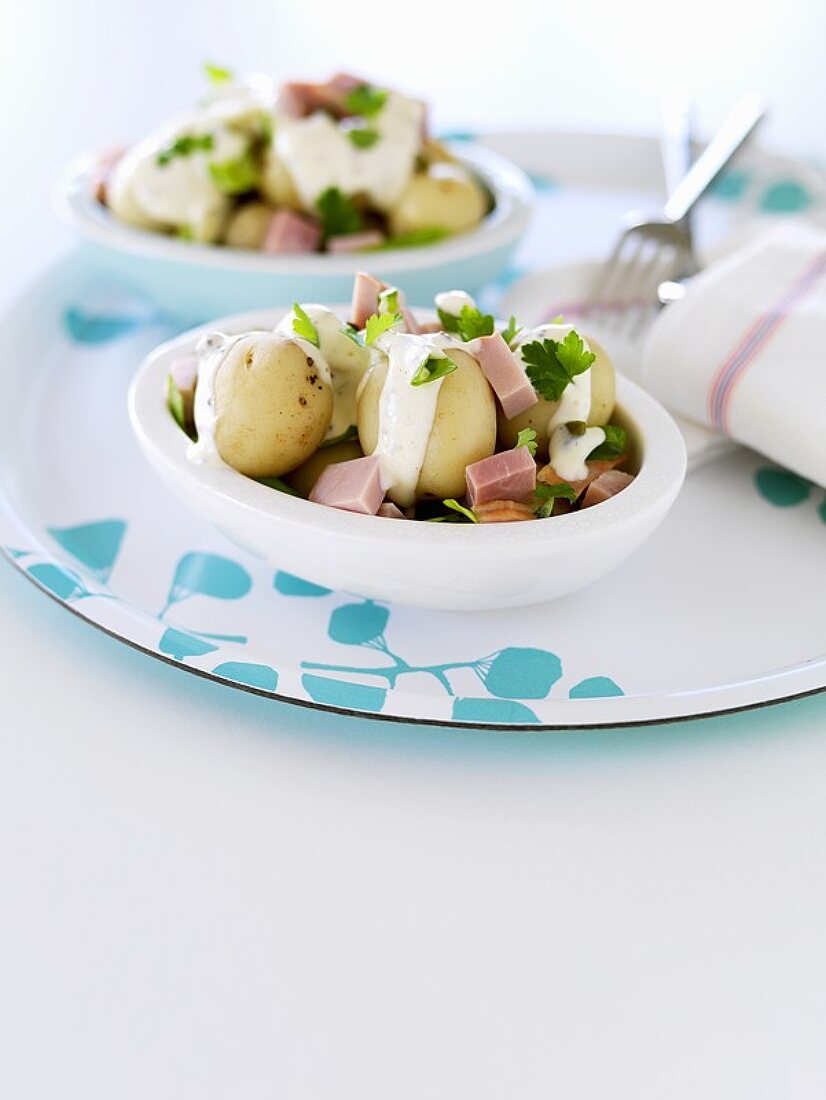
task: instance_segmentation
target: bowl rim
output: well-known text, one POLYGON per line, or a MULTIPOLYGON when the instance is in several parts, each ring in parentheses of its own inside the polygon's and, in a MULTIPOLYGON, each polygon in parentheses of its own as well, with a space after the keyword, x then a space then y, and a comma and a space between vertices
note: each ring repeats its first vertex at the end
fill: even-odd
POLYGON ((343 255, 320 254, 279 256, 213 244, 190 242, 128 225, 106 210, 94 196, 94 180, 104 161, 105 153, 89 153, 73 159, 61 170, 53 192, 53 203, 62 220, 98 245, 157 260, 265 275, 321 276, 347 275, 371 263, 385 270, 416 271, 436 264, 465 260, 510 244, 526 229, 535 207, 535 190, 525 170, 490 148, 465 140, 444 142, 455 158, 480 176, 495 198, 495 207, 475 229, 432 244, 343 255))
MULTIPOLYGON (((175 358, 193 354, 198 338, 208 332, 221 331, 230 334, 248 330, 273 328, 289 311, 283 307, 235 314, 197 327, 159 345, 143 359, 129 386, 128 405, 131 426, 145 456, 188 496, 211 496, 229 511, 247 511, 272 522, 274 526, 301 528, 305 534, 369 542, 372 549, 390 551, 403 547, 457 549, 463 554, 486 554, 517 545, 533 549, 545 542, 556 549, 594 534, 635 525, 647 516, 670 506, 680 490, 686 473, 686 449, 682 434, 669 413, 653 397, 623 375, 617 374, 617 404, 636 428, 641 442, 642 462, 635 480, 622 492, 592 508, 556 517, 550 523, 450 524, 393 521, 387 518, 344 511, 271 489, 226 466, 200 465, 186 457, 190 440, 169 413, 166 402, 167 367, 175 358)), ((329 308, 346 311, 347 306, 332 304, 329 308)))

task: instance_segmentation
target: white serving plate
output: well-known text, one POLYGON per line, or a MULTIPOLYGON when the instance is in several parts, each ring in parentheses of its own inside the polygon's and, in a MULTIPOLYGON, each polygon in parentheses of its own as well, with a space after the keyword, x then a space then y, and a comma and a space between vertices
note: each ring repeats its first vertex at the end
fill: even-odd
MULTIPOLYGON (((824 493, 744 450, 691 473, 668 519, 647 543, 609 578, 552 603, 519 610, 472 614, 417 611, 311 586, 244 553, 182 507, 147 467, 129 430, 125 395, 136 366, 152 347, 175 334, 175 326, 121 292, 76 256, 47 273, 0 323, 0 545, 16 567, 73 612, 122 641, 189 671, 303 705, 381 718, 430 723, 534 729, 625 725, 693 717, 770 703, 826 688, 826 595, 822 583, 826 536, 824 493)), ((563 165, 580 177, 556 175, 562 134, 495 139, 543 181, 537 234, 523 248, 517 273, 596 251, 610 239, 614 216, 630 205, 654 201, 658 187, 656 142, 628 140, 624 159, 613 158, 614 141, 575 135, 563 165)), ((807 195, 814 210, 823 204, 810 169, 783 165, 760 159, 738 170, 748 174, 736 194, 710 202, 704 213, 707 231, 746 226, 767 194, 807 195)))
POLYGON ((430 245, 347 255, 268 255, 258 252, 190 242, 132 227, 117 219, 95 199, 94 192, 100 157, 82 157, 67 167, 55 189, 57 211, 80 235, 97 269, 188 324, 240 311, 302 301, 335 301, 347 298, 354 273, 367 267, 390 284, 405 286, 410 303, 426 303, 446 285, 477 289, 503 272, 528 227, 534 204, 533 188, 522 169, 495 151, 469 142, 453 142, 450 147, 460 161, 484 181, 496 200, 494 210, 473 230, 430 245))

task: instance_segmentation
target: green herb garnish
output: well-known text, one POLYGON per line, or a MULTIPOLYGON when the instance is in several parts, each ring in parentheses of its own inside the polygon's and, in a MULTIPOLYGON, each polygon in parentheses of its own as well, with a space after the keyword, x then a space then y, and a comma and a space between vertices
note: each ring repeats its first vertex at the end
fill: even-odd
POLYGON ((596 358, 594 353, 586 350, 582 339, 575 330, 571 330, 561 342, 549 339, 534 341, 521 347, 521 354, 526 366, 527 376, 540 396, 550 401, 558 401, 568 384, 577 376, 589 368, 596 358))
POLYGON ((184 223, 175 228, 174 234, 178 239, 186 241, 191 241, 195 240, 195 233, 193 228, 191 225, 184 223))
POLYGON ((179 137, 157 155, 156 161, 159 166, 166 166, 177 157, 187 157, 198 151, 208 152, 212 150, 214 145, 213 135, 208 133, 200 135, 183 135, 179 137))
POLYGON ((340 329, 341 333, 350 339, 355 344, 359 347, 364 347, 364 337, 359 329, 354 325, 348 322, 340 329))
POLYGON ((535 429, 528 427, 518 432, 515 447, 517 448, 525 446, 532 457, 536 455, 537 447, 536 439, 537 434, 535 429))
POLYGON ((379 292, 378 297, 379 313, 384 313, 389 312, 394 313, 399 311, 400 301, 399 302, 400 294, 398 287, 391 286, 379 292))
POLYGON ((210 62, 206 62, 203 67, 206 75, 210 82, 215 85, 222 85, 232 81, 235 75, 228 69, 210 62))
POLYGON ((180 428, 189 435, 192 435, 186 423, 184 398, 173 376, 170 373, 167 377, 167 407, 180 428))
POLYGON ((384 106, 388 97, 388 92, 365 83, 358 86, 349 91, 345 98, 345 107, 349 115, 370 118, 377 114, 384 106))
MULTIPOLYGON (((477 524, 480 522, 472 510, 460 504, 457 500, 450 498, 443 501, 443 505, 472 523, 477 524)), ((458 522, 457 518, 451 515, 433 517, 429 522, 458 522)))
POLYGON ((450 235, 449 231, 440 227, 431 227, 412 231, 408 233, 389 238, 383 242, 364 250, 373 252, 378 251, 385 251, 398 248, 418 247, 429 245, 442 240, 450 235))
POLYGON ((507 327, 501 331, 502 338, 511 347, 516 337, 521 330, 521 326, 517 324, 515 316, 511 316, 507 327))
POLYGON ((331 236, 344 235, 357 232, 363 227, 362 217, 356 205, 336 187, 330 187, 321 193, 316 199, 315 206, 322 223, 322 229, 325 239, 331 236))
POLYGON ((354 128, 347 130, 347 135, 351 143, 358 149, 369 149, 379 141, 381 135, 377 130, 370 128, 354 128))
POLYGON ((458 321, 458 332, 462 340, 466 342, 482 336, 491 335, 494 331, 494 319, 492 315, 485 315, 477 308, 465 305, 461 309, 458 321))
POLYGON ((365 330, 365 344, 369 346, 373 344, 380 336, 389 331, 397 325, 402 324, 404 319, 401 314, 397 312, 391 313, 372 314, 367 320, 365 330))
POLYGON ((295 316, 292 323, 293 331, 300 337, 308 341, 318 347, 320 347, 320 341, 317 328, 300 305, 296 302, 293 307, 295 316))
POLYGON ((457 333, 459 326, 459 318, 455 315, 447 312, 437 307, 437 313, 443 329, 446 333, 457 333))
POLYGON ((541 502, 535 510, 535 514, 539 519, 549 518, 553 513, 555 501, 559 499, 565 499, 573 503, 578 495, 571 485, 565 482, 561 482, 553 485, 537 485, 534 496, 541 502))
POLYGON ((256 159, 250 150, 248 150, 240 157, 209 165, 209 171, 211 179, 219 189, 226 194, 232 195, 241 194, 254 188, 259 178, 259 168, 256 159))
POLYGON ((259 483, 275 490, 297 497, 301 497, 300 493, 278 477, 263 477, 255 479, 259 483))
POLYGON ((621 427, 611 424, 602 426, 606 439, 592 451, 587 457, 589 461, 596 461, 615 458, 625 453, 627 444, 627 435, 625 430, 621 427))
POLYGON ((446 376, 456 370, 458 366, 453 360, 446 356, 440 357, 429 355, 423 361, 411 379, 411 386, 418 386, 426 384, 446 376))

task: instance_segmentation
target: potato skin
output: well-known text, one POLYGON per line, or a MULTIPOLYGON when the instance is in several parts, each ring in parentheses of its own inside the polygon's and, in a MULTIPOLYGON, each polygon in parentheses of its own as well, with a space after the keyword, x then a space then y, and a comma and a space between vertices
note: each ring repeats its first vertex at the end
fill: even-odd
POLYGON ((310 492, 324 469, 330 465, 362 457, 363 453, 357 439, 351 439, 321 447, 300 466, 289 474, 285 479, 288 484, 304 497, 308 497, 310 492))
POLYGON ((222 460, 249 477, 279 477, 303 463, 319 446, 330 423, 333 405, 333 390, 310 358, 293 340, 269 333, 254 333, 243 337, 233 345, 218 370, 215 379, 216 445, 222 460))
POLYGON ((239 206, 230 216, 224 232, 224 243, 231 247, 246 249, 259 250, 275 210, 266 203, 254 201, 239 206))
MULTIPOLYGON (((514 446, 519 432, 527 427, 537 431, 537 457, 547 459, 549 442, 547 428, 551 417, 558 407, 559 402, 550 402, 541 397, 537 403, 524 412, 510 419, 506 418, 500 406, 497 413, 500 446, 507 448, 514 446)), ((601 426, 609 422, 615 406, 615 373, 611 361, 599 343, 586 335, 587 342, 592 352, 597 356, 591 367, 591 407, 587 423, 592 426, 601 426)))
MULTIPOLYGON (((493 393, 476 360, 468 353, 460 349, 451 348, 446 351, 459 367, 444 378, 439 393, 433 425, 416 490, 416 499, 432 498, 440 499, 465 495, 465 466, 493 454, 496 442, 496 403, 493 393)), ((378 440, 380 398, 387 371, 387 363, 383 361, 372 365, 358 397, 358 426, 361 445, 365 454, 373 454, 378 440)), ((391 489, 388 498, 403 507, 412 502, 398 499, 391 489)))
POLYGON ((487 213, 488 199, 480 185, 459 165, 447 162, 436 162, 428 166, 427 171, 414 174, 389 216, 391 232, 396 236, 424 229, 439 228, 452 233, 459 233, 475 227, 487 213))

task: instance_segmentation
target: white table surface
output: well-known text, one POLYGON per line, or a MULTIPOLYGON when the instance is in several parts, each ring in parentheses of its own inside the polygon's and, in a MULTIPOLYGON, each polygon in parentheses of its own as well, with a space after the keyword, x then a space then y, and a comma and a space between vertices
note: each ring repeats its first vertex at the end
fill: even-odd
MULTIPOLYGON (((275 703, 188 676, 106 638, 49 600, 5 563, 0 563, 0 1095, 3 1099, 314 1098, 735 1098, 823 1097, 826 1082, 821 1036, 826 1013, 826 696, 710 721, 630 731, 525 735, 440 730, 344 719, 275 703)), ((217 34, 215 6, 184 4, 159 49, 170 83, 143 95, 154 65, 150 27, 165 11, 158 2, 101 9, 84 0, 76 5, 34 4, 0 45, 0 144, 21 154, 4 172, 0 262, 2 304, 69 243, 47 210, 49 178, 65 155, 149 122, 190 81, 194 59, 212 55, 266 67, 267 57, 248 48, 263 30, 309 34, 320 8, 248 8, 247 36, 217 34), (41 76, 29 102, 14 93, 36 67, 41 76), (189 24, 197 41, 181 47, 189 24), (183 50, 188 76, 175 68, 183 50)), ((766 79, 791 121, 778 137, 799 148, 807 133, 794 110, 803 94, 787 72, 766 79)), ((617 125, 644 125, 634 90, 613 120, 617 125)), ((313 68, 323 72, 342 48, 324 38, 313 68)), ((803 50, 797 68, 812 85, 821 60, 803 50)), ((796 40, 771 4, 770 17, 787 53, 796 40)), ((715 95, 753 73, 744 62, 715 95)), ((820 155, 824 139, 811 122, 811 154, 820 155)), ((454 117, 482 109, 470 93, 454 117)))

